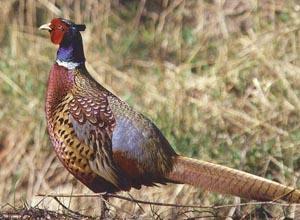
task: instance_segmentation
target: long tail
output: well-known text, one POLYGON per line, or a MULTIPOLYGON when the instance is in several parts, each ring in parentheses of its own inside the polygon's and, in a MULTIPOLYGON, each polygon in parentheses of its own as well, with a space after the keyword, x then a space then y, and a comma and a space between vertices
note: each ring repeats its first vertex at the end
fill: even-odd
POLYGON ((216 192, 238 196, 243 198, 259 200, 260 201, 266 201, 283 200, 292 203, 300 203, 300 190, 277 183, 258 176, 253 175, 248 173, 223 166, 207 162, 180 156, 174 157, 174 169, 167 176, 168 179, 179 183, 184 183, 200 187, 204 189, 216 192))

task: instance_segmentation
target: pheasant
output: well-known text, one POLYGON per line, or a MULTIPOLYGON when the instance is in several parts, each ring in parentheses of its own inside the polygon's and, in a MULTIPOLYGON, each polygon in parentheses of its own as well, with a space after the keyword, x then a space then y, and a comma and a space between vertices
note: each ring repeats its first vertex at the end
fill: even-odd
POLYGON ((140 189, 142 185, 149 186, 171 183, 178 184, 187 184, 224 194, 234 195, 245 198, 266 201, 281 199, 291 203, 300 203, 300 191, 261 177, 220 165, 215 164, 182 156, 175 152, 155 124, 143 115, 137 112, 133 108, 106 89, 93 79, 86 69, 81 32, 87 27, 83 24, 76 24, 69 20, 61 18, 55 18, 49 24, 45 24, 40 27, 41 30, 49 30, 52 43, 59 45, 56 58, 49 75, 46 99, 46 115, 48 131, 51 141, 57 156, 67 170, 91 190, 96 193, 104 192, 113 193, 120 191, 128 191, 132 188, 140 189))

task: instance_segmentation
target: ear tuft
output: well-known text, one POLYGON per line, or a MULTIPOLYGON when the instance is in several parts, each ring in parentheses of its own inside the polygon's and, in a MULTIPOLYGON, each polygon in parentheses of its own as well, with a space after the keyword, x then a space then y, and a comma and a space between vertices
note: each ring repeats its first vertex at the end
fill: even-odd
POLYGON ((79 31, 85 31, 86 27, 86 25, 84 24, 76 24, 76 29, 79 31))

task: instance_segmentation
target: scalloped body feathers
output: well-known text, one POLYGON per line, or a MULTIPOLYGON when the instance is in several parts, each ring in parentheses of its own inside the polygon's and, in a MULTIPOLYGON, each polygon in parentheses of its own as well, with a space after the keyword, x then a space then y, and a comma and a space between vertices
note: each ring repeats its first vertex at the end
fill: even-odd
POLYGON ((56 64, 54 64, 49 76, 46 103, 46 111, 48 126, 48 130, 55 150, 60 160, 68 170, 82 182, 95 192, 113 192, 121 190, 127 190, 132 187, 139 188, 143 185, 153 185, 156 183, 164 183, 168 182, 163 176, 172 169, 172 157, 176 154, 154 124, 142 115, 136 112, 126 104, 94 81, 88 74, 85 68, 73 70, 69 70, 56 64))

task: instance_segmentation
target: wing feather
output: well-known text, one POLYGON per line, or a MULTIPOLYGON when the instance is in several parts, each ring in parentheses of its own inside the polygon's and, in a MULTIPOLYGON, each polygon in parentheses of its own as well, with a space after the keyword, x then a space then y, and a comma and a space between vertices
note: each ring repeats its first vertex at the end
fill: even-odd
POLYGON ((94 152, 89 159, 89 164, 93 172, 110 182, 120 189, 121 186, 121 174, 118 168, 113 161, 112 150, 112 134, 115 124, 115 120, 107 99, 107 94, 104 90, 100 92, 92 88, 82 90, 79 86, 79 91, 77 90, 73 92, 73 98, 69 104, 70 114, 70 119, 78 139, 84 143, 94 152))

